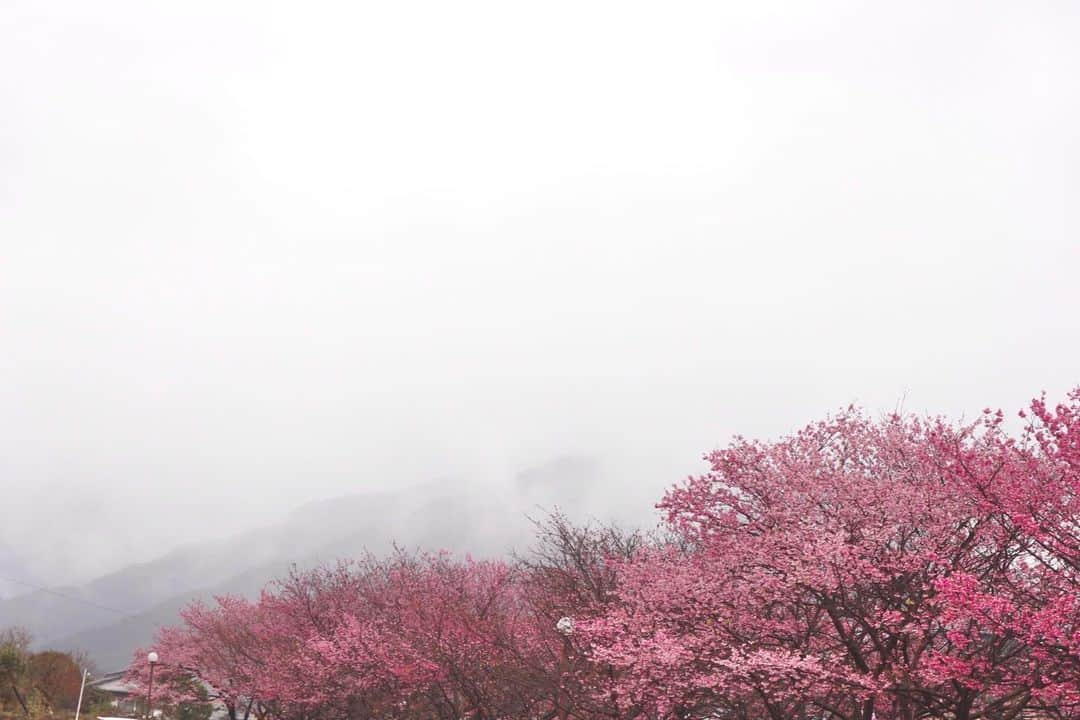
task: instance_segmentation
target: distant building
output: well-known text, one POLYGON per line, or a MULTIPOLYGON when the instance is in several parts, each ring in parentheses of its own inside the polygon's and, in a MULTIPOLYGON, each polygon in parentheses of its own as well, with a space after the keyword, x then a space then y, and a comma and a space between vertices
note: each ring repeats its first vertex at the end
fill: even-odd
MULTIPOLYGON (((144 697, 137 687, 125 680, 125 670, 102 675, 87 681, 87 688, 96 691, 99 696, 103 695, 109 698, 109 704, 115 711, 110 716, 97 716, 95 720, 142 720, 144 716, 144 697)), ((211 702, 212 710, 208 720, 228 720, 228 712, 224 705, 219 702, 211 702)), ((153 714, 155 718, 162 718, 162 709, 155 708, 153 714)))
POLYGON ((141 716, 138 706, 139 702, 135 686, 125 680, 125 672, 121 671, 106 674, 92 679, 87 683, 88 688, 109 698, 110 706, 115 709, 114 717, 125 718, 137 718, 141 716))

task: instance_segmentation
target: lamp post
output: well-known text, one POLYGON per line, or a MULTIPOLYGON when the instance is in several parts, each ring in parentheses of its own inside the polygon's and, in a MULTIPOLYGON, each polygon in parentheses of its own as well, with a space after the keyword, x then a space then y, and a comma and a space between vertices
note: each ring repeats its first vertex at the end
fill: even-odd
POLYGON ((152 696, 154 669, 159 660, 159 655, 155 652, 151 651, 147 656, 147 660, 149 664, 149 677, 147 699, 147 712, 146 716, 147 720, 152 720, 152 696))
POLYGON ((556 710, 559 720, 568 720, 570 709, 570 701, 567 690, 564 685, 565 681, 565 675, 569 672, 571 652, 572 647, 570 637, 574 632, 574 619, 565 615, 559 619, 555 626, 556 631, 563 636, 563 644, 560 661, 558 690, 556 696, 556 710))

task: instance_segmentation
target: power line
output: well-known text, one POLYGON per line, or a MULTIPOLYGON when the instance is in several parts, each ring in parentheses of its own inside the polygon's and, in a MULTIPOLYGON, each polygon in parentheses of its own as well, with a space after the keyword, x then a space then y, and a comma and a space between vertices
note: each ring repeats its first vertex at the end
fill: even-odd
POLYGON ((132 616, 137 614, 131 611, 122 610, 97 603, 73 596, 62 593, 55 590, 5 575, 0 575, 4 579, 69 601, 117 614, 126 617, 132 616))

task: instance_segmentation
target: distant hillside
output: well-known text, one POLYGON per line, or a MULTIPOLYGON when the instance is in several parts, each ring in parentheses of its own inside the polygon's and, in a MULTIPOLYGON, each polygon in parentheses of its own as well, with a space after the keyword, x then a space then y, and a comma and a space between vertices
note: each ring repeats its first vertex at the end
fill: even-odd
MULTIPOLYGON (((184 547, 150 562, 133 565, 98 578, 82 586, 53 588, 50 592, 38 591, 0 601, 0 625, 20 625, 31 631, 40 646, 51 645, 55 639, 112 622, 128 613, 137 613, 179 593, 224 582, 249 568, 295 556, 303 556, 334 538, 351 532, 344 521, 327 512, 321 522, 312 522, 290 516, 277 525, 252 531, 226 540, 184 547)), ((371 515, 386 515, 394 500, 383 495, 364 498, 363 502, 371 515)))
POLYGON ((81 650, 87 652, 100 669, 107 671, 123 669, 130 662, 136 649, 149 646, 160 627, 177 623, 179 610, 198 598, 209 602, 214 596, 229 595, 256 596, 267 583, 289 569, 290 563, 273 563, 251 569, 215 586, 197 589, 178 594, 163 601, 142 612, 62 638, 58 638, 49 643, 51 647, 67 650, 81 650))
POLYGON ((39 647, 87 651, 103 669, 116 669, 128 663, 135 648, 150 644, 158 627, 176 622, 178 610, 195 598, 209 599, 218 594, 254 595, 269 581, 284 574, 292 564, 308 566, 368 552, 385 553, 394 543, 411 548, 441 549, 498 555, 529 543, 532 529, 525 514, 536 514, 538 506, 576 506, 588 487, 598 482, 599 468, 586 458, 561 458, 551 463, 524 471, 503 487, 483 488, 452 479, 395 492, 348 496, 304 505, 274 525, 225 540, 186 547, 151 562, 131 566, 78 587, 53 589, 57 594, 37 592, 0 600, 0 626, 21 625, 32 631, 39 647))

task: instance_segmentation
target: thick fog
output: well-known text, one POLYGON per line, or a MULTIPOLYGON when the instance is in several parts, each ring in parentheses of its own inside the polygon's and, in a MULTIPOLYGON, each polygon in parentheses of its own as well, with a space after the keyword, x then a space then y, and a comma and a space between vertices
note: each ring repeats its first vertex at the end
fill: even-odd
POLYGON ((493 488, 524 469, 565 456, 592 458, 603 478, 582 510, 646 523, 664 486, 702 468, 701 454, 737 433, 772 437, 849 403, 969 417, 988 405, 1015 409, 1042 390, 1059 395, 1080 380, 1078 197, 1080 190, 1080 6, 1070 2, 739 3, 459 2, 308 3, 8 0, 0 8, 0 437, 0 596, 39 584, 79 581, 188 543, 259 526, 310 500, 425 483, 493 488))

